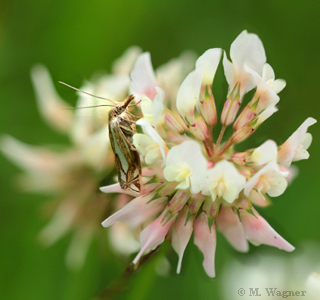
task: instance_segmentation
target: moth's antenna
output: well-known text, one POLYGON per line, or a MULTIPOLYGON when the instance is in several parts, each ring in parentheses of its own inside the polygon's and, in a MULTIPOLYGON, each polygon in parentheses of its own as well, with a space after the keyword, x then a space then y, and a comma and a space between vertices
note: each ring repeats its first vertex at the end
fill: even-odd
POLYGON ((140 99, 138 102, 134 104, 130 104, 129 107, 135 106, 139 104, 141 101, 140 99))
POLYGON ((110 107, 115 107, 112 105, 96 105, 94 106, 79 107, 73 107, 65 108, 63 109, 72 110, 81 109, 88 108, 92 108, 105 106, 110 107))
POLYGON ((112 100, 105 98, 94 95, 79 89, 72 86, 68 84, 61 81, 59 81, 59 83, 64 85, 70 88, 83 93, 93 97, 96 98, 104 100, 109 101, 115 104, 116 102, 112 100))

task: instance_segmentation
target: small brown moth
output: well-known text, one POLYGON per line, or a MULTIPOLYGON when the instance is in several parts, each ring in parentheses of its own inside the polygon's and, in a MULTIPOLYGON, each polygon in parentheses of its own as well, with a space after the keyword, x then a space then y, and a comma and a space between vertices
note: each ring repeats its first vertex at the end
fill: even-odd
POLYGON ((136 127, 134 117, 127 109, 130 103, 135 97, 131 95, 125 99, 123 103, 116 103, 114 108, 109 113, 109 135, 110 141, 115 157, 116 164, 118 172, 118 178, 121 188, 125 190, 130 189, 136 192, 140 192, 141 164, 139 154, 133 144, 133 136, 136 132, 136 127))
POLYGON ((71 88, 89 95, 93 97, 109 101, 115 104, 113 105, 99 105, 79 108, 89 108, 103 106, 110 106, 114 107, 110 110, 108 123, 109 129, 109 137, 112 149, 115 155, 115 159, 118 175, 118 180, 122 189, 125 190, 129 189, 135 192, 139 193, 141 187, 140 183, 141 173, 141 166, 140 157, 133 143, 133 136, 136 132, 135 116, 128 111, 128 107, 136 105, 129 105, 134 100, 134 96, 130 95, 122 102, 116 102, 105 98, 99 97, 73 87, 65 83, 59 82, 71 88))

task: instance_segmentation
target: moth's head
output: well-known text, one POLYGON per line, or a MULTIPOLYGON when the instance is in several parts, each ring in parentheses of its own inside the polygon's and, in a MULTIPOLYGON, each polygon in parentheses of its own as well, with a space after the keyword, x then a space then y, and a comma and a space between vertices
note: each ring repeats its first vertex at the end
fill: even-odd
POLYGON ((116 112, 118 115, 125 111, 126 109, 126 108, 121 102, 121 105, 116 105, 115 108, 116 112))

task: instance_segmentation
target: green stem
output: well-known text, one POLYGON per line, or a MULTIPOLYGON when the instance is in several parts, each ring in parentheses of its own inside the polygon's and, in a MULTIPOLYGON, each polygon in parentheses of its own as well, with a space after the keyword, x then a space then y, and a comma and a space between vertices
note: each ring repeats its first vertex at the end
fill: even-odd
POLYGON ((152 257, 156 254, 161 247, 161 245, 160 245, 147 254, 142 257, 137 264, 130 263, 126 268, 124 272, 109 285, 104 289, 100 295, 92 299, 93 300, 106 300, 117 299, 116 297, 123 293, 127 291, 128 285, 128 281, 136 272, 136 271, 152 257))

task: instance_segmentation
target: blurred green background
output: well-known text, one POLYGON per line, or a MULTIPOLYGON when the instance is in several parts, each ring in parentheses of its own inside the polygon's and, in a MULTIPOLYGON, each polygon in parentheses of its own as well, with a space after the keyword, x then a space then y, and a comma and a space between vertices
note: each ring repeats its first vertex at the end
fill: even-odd
MULTIPOLYGON (((273 66, 277 78, 284 78, 288 85, 280 95, 279 111, 249 140, 255 146, 268 137, 281 145, 309 115, 319 120, 320 25, 319 21, 320 1, 296 1, 288 0, 266 1, 234 1, 172 0, 116 1, 34 0, 30 1, 14 0, 0 2, 0 61, 1 133, 8 133, 25 142, 36 145, 67 143, 67 139, 50 130, 42 121, 38 113, 29 74, 34 63, 42 63, 47 66, 62 97, 74 106, 76 95, 58 84, 59 79, 78 87, 97 71, 110 71, 111 62, 121 55, 126 48, 132 45, 140 45, 144 51, 150 51, 154 68, 188 49, 195 50, 199 55, 209 48, 220 47, 228 51, 232 42, 243 29, 256 33, 262 40, 266 50, 268 62, 273 66)), ((41 217, 39 207, 47 197, 20 193, 15 186, 13 179, 20 171, 1 155, 0 252, 0 299, 16 300, 21 299, 61 299, 76 300, 89 299, 120 273, 126 265, 111 253, 105 253, 105 261, 99 262, 94 244, 90 249, 89 256, 83 269, 77 272, 70 272, 64 265, 64 255, 69 241, 67 237, 50 248, 41 248, 35 237, 47 221, 41 217)), ((244 255, 237 254, 219 233, 218 238, 216 260, 216 278, 212 280, 205 275, 202 266, 202 255, 191 242, 187 247, 180 276, 175 274, 177 258, 171 249, 167 251, 172 267, 169 277, 161 277, 154 272, 155 260, 145 267, 131 282, 130 291, 118 299, 221 299, 222 272, 228 258, 237 256, 240 261, 244 255)), ((309 128, 314 137, 309 160, 296 163, 301 173, 283 195, 274 199, 273 205, 259 211, 280 234, 298 249, 303 242, 312 240, 320 242, 319 225, 320 202, 319 197, 319 163, 320 137, 318 124, 309 128)), ((227 89, 220 65, 215 94, 221 108, 227 89)), ((259 249, 251 245, 251 253, 267 247, 262 245, 259 249)), ((270 247, 270 252, 281 252, 270 247)))

